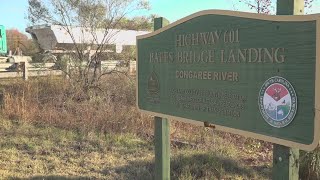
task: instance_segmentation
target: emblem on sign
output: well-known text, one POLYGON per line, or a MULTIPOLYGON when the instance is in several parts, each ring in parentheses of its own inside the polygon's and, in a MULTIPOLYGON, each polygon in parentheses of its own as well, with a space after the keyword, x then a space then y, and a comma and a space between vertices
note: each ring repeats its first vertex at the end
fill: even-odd
POLYGON ((160 102, 160 85, 158 77, 153 66, 153 70, 148 79, 147 88, 148 94, 147 98, 149 102, 155 104, 159 104, 160 102))
POLYGON ((260 111, 262 116, 267 123, 274 127, 281 128, 286 126, 290 124, 294 118, 296 113, 297 107, 297 97, 295 91, 293 87, 289 82, 289 81, 282 77, 276 76, 272 77, 265 81, 260 90, 259 95, 258 102, 260 111))
POLYGON ((148 80, 148 91, 150 95, 155 96, 159 94, 160 87, 158 78, 156 73, 154 72, 156 71, 153 71, 150 76, 148 80))

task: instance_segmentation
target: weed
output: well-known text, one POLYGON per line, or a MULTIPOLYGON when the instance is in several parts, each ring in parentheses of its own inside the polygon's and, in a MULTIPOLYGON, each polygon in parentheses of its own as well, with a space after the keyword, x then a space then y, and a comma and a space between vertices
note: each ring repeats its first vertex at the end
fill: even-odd
POLYGON ((309 152, 300 151, 300 157, 301 155, 300 162, 300 177, 304 177, 304 179, 309 180, 316 179, 320 179, 320 151, 319 147, 314 150, 315 151, 309 152))

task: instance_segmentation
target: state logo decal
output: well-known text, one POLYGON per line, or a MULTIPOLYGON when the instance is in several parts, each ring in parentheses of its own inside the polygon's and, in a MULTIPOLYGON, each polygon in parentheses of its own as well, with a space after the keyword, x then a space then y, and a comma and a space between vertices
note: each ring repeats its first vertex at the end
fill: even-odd
POLYGON ((153 70, 150 75, 147 82, 147 91, 148 93, 147 98, 150 103, 155 104, 159 104, 160 102, 160 84, 157 73, 156 74, 155 67, 153 67, 153 70))
POLYGON ((160 86, 158 78, 156 73, 154 72, 156 71, 153 71, 150 76, 148 80, 148 90, 149 94, 153 96, 157 96, 158 95, 160 90, 160 86))
POLYGON ((290 124, 294 118, 297 110, 297 96, 293 87, 288 80, 282 77, 274 76, 265 81, 260 90, 258 99, 258 103, 261 114, 265 121, 272 126, 277 128, 281 128, 286 126, 290 124))

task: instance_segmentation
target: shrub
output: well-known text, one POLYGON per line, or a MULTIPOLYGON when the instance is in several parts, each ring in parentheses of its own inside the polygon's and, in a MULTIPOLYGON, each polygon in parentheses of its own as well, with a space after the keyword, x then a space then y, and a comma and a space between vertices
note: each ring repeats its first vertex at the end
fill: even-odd
POLYGON ((300 156, 300 178, 302 179, 311 180, 316 179, 320 179, 320 149, 318 146, 314 151, 308 152, 301 151, 300 156))

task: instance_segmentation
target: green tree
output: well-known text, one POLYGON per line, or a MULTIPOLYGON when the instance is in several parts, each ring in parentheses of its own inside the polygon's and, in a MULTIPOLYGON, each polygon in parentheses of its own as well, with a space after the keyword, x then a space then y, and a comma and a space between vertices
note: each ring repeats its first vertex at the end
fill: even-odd
POLYGON ((154 15, 153 15, 146 17, 147 16, 134 17, 130 19, 128 18, 123 18, 119 23, 116 28, 122 29, 135 30, 139 30, 152 31, 153 27, 153 23, 152 21, 154 17, 154 15))

